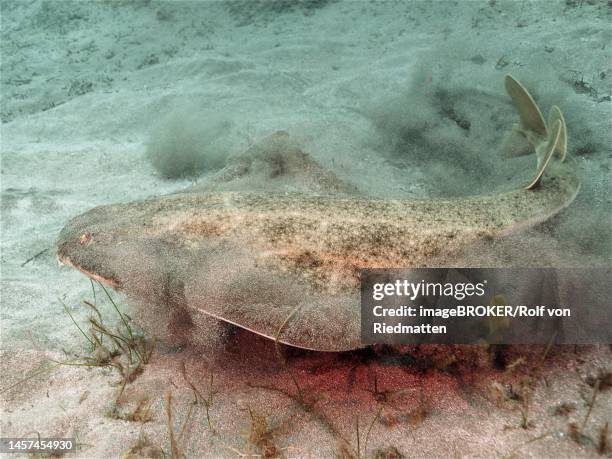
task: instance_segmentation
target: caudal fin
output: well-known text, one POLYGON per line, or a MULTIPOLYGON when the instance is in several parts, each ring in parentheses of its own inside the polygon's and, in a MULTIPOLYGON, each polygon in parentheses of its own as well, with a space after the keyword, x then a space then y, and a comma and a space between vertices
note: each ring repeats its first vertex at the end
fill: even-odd
POLYGON ((561 131, 559 141, 555 150, 559 155, 560 160, 564 161, 566 156, 567 150, 567 133, 565 120, 561 111, 558 106, 554 105, 551 108, 548 119, 548 127, 553 126, 556 121, 559 120, 561 124, 561 131))
POLYGON ((520 117, 520 129, 530 142, 539 138, 548 138, 547 134, 546 123, 540 110, 530 94, 515 78, 510 75, 506 75, 505 80, 505 86, 508 93, 512 99, 520 117))
POLYGON ((536 153, 537 159, 537 173, 525 188, 530 189, 536 188, 540 182, 543 174, 553 155, 557 153, 561 161, 565 161, 567 150, 567 131, 564 117, 558 106, 553 106, 549 113, 548 122, 545 121, 539 108, 529 93, 522 84, 510 75, 506 75, 505 80, 506 89, 512 100, 519 114, 520 120, 520 125, 515 127, 504 141, 503 150, 506 156, 518 156, 530 153, 536 153))
POLYGON ((551 134, 547 143, 541 145, 542 151, 537 151, 538 157, 538 166, 536 175, 524 189, 530 190, 536 188, 539 184, 543 174, 552 157, 559 147, 564 130, 561 120, 555 120, 554 124, 551 130, 551 134))

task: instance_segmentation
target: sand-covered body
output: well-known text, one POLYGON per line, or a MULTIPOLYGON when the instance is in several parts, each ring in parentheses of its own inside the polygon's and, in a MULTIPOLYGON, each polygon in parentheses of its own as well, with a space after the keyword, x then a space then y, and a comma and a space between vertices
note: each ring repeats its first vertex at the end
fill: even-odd
POLYGON ((551 165, 551 173, 536 190, 519 189, 511 192, 455 199, 388 200, 293 193, 180 193, 139 202, 98 207, 72 220, 60 234, 58 254, 61 261, 134 297, 166 302, 176 308, 197 310, 272 338, 288 315, 299 306, 299 317, 285 326, 280 341, 299 347, 335 351, 359 348, 359 270, 363 268, 428 266, 433 257, 452 255, 466 245, 479 239, 497 237, 547 219, 570 203, 578 191, 579 183, 569 163, 557 162, 551 165))
POLYGON ((304 187, 308 192, 219 192, 195 187, 184 192, 139 202, 97 207, 72 220, 61 232, 58 243, 59 261, 75 267, 91 277, 126 292, 128 296, 146 303, 167 305, 169 330, 194 329, 198 311, 292 346, 325 351, 340 351, 360 348, 359 269, 426 267, 457 254, 460 249, 478 240, 502 236, 544 221, 573 202, 580 185, 571 160, 566 162, 567 130, 561 110, 552 105, 547 122, 529 92, 509 74, 505 79, 506 89, 519 112, 520 124, 514 127, 502 150, 511 156, 534 152, 537 159, 536 174, 529 183, 514 190, 452 199, 419 199, 415 200, 373 199, 351 194, 354 190, 294 145, 285 131, 278 131, 233 159, 213 182, 222 189, 250 173, 260 173, 264 182, 285 177, 280 186, 287 186, 292 181, 304 187))

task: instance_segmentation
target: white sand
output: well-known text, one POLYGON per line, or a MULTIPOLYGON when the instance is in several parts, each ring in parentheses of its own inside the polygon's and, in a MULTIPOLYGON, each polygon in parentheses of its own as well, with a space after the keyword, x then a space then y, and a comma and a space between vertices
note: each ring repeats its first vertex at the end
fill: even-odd
MULTIPOLYGON (((168 455, 170 450, 163 399, 171 390, 178 427, 194 395, 179 370, 184 361, 189 377, 205 395, 209 372, 215 372, 215 396, 210 418, 217 433, 209 432, 201 406, 193 415, 179 447, 190 457, 228 457, 261 451, 247 442, 250 421, 249 408, 277 428, 273 440, 281 455, 292 457, 328 457, 356 450, 355 421, 359 417, 362 457, 368 425, 382 406, 381 419, 373 423, 366 456, 391 445, 407 457, 501 457, 515 453, 521 457, 596 457, 596 445, 580 445, 567 437, 569 421, 582 424, 593 389, 585 381, 587 376, 612 367, 610 347, 557 350, 545 363, 529 411, 530 428, 520 428, 520 401, 497 400, 491 381, 515 382, 537 361, 542 349, 515 351, 533 354, 514 374, 460 363, 458 374, 373 362, 358 367, 344 356, 306 354, 289 360, 307 399, 320 398, 309 414, 280 392, 248 386, 266 384, 296 394, 288 369, 280 368, 271 345, 242 331, 221 346, 213 336, 207 354, 169 348, 161 343, 143 374, 127 387, 120 402, 132 407, 144 393, 151 399, 153 420, 144 424, 105 417, 116 395, 118 375, 106 369, 59 366, 16 385, 22 378, 51 365, 47 359, 66 360, 83 351, 83 339, 64 312, 58 298, 62 298, 82 323, 89 313, 80 301, 91 297, 89 282, 79 273, 56 263, 54 243, 60 229, 70 218, 94 206, 164 194, 190 185, 190 180, 163 181, 144 157, 150 128, 172 110, 195 112, 203 122, 228 126, 218 142, 237 153, 256 140, 281 128, 290 132, 314 158, 368 195, 401 196, 464 192, 497 184, 502 186, 516 167, 498 159, 494 146, 514 116, 503 92, 503 74, 512 73, 525 82, 545 108, 557 102, 567 115, 570 143, 585 184, 577 201, 554 222, 494 248, 519 263, 539 252, 587 263, 610 262, 610 99, 612 78, 610 8, 606 1, 544 2, 495 1, 461 2, 332 2, 319 8, 303 5, 283 9, 279 3, 153 2, 2 2, 1 147, 2 212, 1 265, 2 436, 76 436, 80 444, 77 457, 118 457, 135 444, 141 431, 168 455), (473 125, 470 136, 441 116, 429 97, 440 86, 459 96, 457 108, 473 125), (412 154, 398 155, 394 124, 420 129, 429 137, 412 154), (407 390, 385 404, 372 398, 373 370, 383 390, 407 390), (430 410, 421 422, 415 421, 421 387, 430 410), (562 401, 576 404, 568 418, 550 413, 562 401), (529 251, 518 251, 516 241, 528 241, 529 251), (499 122, 491 118, 491 111, 508 115, 499 122), (455 149, 460 160, 447 159, 455 149)), ((600 429, 612 419, 612 397, 610 390, 599 392, 584 432, 597 442, 600 429)), ((113 317, 108 303, 102 313, 113 317)))

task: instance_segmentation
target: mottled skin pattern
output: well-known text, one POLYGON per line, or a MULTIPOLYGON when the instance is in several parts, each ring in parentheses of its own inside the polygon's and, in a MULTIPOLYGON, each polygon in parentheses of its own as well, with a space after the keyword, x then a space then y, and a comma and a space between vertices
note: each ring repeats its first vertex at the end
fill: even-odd
MULTIPOLYGON (((141 202, 98 207, 72 220, 61 232, 57 248, 60 261, 152 305, 166 305, 168 316, 202 312, 285 343, 311 349, 336 351, 359 348, 359 270, 364 268, 427 267, 434 257, 452 256, 465 245, 484 238, 494 238, 544 221, 571 203, 580 187, 571 160, 565 161, 567 142, 565 121, 559 108, 553 105, 547 123, 529 92, 509 74, 505 79, 506 87, 518 110, 521 123, 513 130, 512 146, 525 141, 538 157, 537 173, 530 183, 514 191, 456 199, 386 200, 339 196, 337 192, 349 190, 290 142, 287 133, 277 132, 227 166, 220 182, 243 176, 255 167, 266 181, 284 174, 300 179, 312 189, 332 192, 325 195, 308 193, 208 192, 198 189, 141 202)), ((176 328, 192 326, 189 319, 178 322, 176 328)))
POLYGON ((319 314, 297 322, 294 330, 287 330, 284 342, 303 347, 330 350, 358 348, 358 270, 362 268, 427 266, 432 256, 454 254, 463 246, 479 239, 497 237, 543 221, 567 206, 578 192, 579 184, 570 161, 552 163, 540 186, 533 190, 521 189, 505 193, 454 199, 388 200, 338 197, 295 193, 180 193, 140 202, 97 207, 72 220, 62 231, 58 243, 58 256, 61 261, 132 296, 161 301, 173 297, 173 304, 199 310, 273 338, 276 330, 290 311, 310 299, 306 306, 319 314), (349 336, 345 342, 322 341, 336 329, 313 337, 313 330, 329 319, 332 308, 338 308, 333 317, 346 317, 334 324, 349 336), (226 276, 232 269, 249 274, 249 281, 238 287, 237 277, 226 276), (262 287, 269 277, 283 278, 280 287, 262 287), (284 291, 286 284, 301 285, 300 290, 291 295, 284 291), (206 267, 211 257, 219 268, 206 267), (256 297, 270 297, 258 305, 256 297), (195 286, 190 280, 199 279, 195 286))

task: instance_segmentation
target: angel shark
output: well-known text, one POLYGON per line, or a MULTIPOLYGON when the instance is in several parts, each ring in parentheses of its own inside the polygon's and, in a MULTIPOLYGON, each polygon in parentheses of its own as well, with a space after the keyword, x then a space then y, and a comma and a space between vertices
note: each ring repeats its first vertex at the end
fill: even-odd
MULTIPOLYGON (((559 108, 553 105, 547 122, 526 89, 510 75, 505 78, 506 89, 518 111, 520 122, 509 135, 505 149, 515 154, 524 154, 526 146, 537 155, 537 168, 532 180, 515 190, 461 198, 408 200, 372 199, 342 194, 333 174, 324 172, 312 159, 297 151, 298 160, 286 163, 309 168, 323 177, 328 193, 206 191, 195 188, 183 192, 132 203, 100 206, 72 219, 59 234, 58 260, 120 291, 135 300, 167 305, 168 322, 178 315, 205 314, 292 346, 325 351, 340 351, 360 348, 359 269, 382 267, 426 267, 433 256, 457 253, 462 247, 483 238, 499 237, 539 223, 558 213, 574 200, 580 185, 572 163, 567 156, 567 135, 565 121, 559 108)), ((270 145, 280 153, 287 147, 287 134, 278 133, 265 140, 256 151, 260 158, 270 145)), ((183 320, 176 326, 194 326, 192 322, 183 320)))

